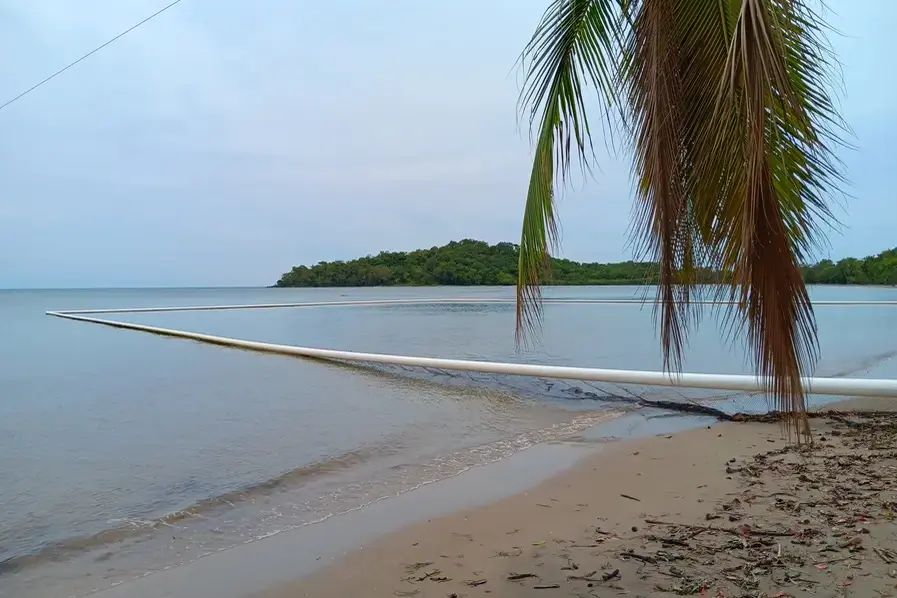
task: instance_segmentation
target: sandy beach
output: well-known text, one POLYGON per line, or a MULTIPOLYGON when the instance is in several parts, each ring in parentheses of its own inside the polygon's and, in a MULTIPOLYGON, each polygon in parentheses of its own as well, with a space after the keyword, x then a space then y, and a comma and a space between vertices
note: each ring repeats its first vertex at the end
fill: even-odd
POLYGON ((897 596, 897 546, 894 517, 897 512, 897 426, 887 414, 876 416, 814 418, 816 444, 811 451, 786 444, 778 424, 728 423, 675 434, 612 443, 530 491, 486 505, 417 524, 360 546, 310 575, 261 593, 257 598, 434 597, 549 597, 701 595, 714 597, 897 596))

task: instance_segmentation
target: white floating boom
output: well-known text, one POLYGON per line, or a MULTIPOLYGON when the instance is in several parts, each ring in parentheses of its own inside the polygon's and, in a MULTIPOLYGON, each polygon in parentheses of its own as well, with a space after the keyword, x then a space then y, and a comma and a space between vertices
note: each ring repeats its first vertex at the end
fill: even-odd
MULTIPOLYGON (((756 376, 744 375, 689 373, 675 374, 657 371, 622 370, 449 359, 346 351, 267 343, 98 318, 92 315, 107 313, 133 313, 281 308, 381 306, 420 304, 475 304, 514 303, 505 299, 411 299, 407 300, 378 300, 271 304, 164 307, 47 311, 47 315, 63 318, 248 350, 311 358, 434 368, 462 371, 641 385, 762 392, 769 388, 764 380, 756 376)), ((802 380, 807 393, 832 395, 897 398, 897 379, 834 378, 808 377, 802 380)), ((642 305, 647 302, 636 300, 558 300, 544 299, 545 304, 597 304, 642 305)), ((897 301, 815 301, 813 306, 897 306, 897 301)), ((705 304, 721 304, 721 302, 701 301, 705 304)))

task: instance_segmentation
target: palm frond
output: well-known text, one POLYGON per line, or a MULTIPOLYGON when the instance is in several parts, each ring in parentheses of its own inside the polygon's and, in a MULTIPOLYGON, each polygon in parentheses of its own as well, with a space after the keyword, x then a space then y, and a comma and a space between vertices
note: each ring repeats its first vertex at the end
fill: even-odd
POLYGON ((614 91, 616 85, 620 10, 616 0, 554 0, 544 14, 540 23, 522 56, 526 72, 525 85, 520 97, 521 105, 528 107, 530 124, 540 123, 523 220, 518 267, 517 302, 517 342, 526 341, 526 334, 541 323, 541 285, 548 272, 550 251, 557 247, 558 235, 556 215, 556 177, 562 185, 570 170, 574 156, 587 171, 593 154, 591 131, 585 105, 585 88, 591 84, 608 102, 616 99, 614 91))
POLYGON ((814 364, 818 354, 815 318, 799 265, 813 244, 815 235, 830 214, 826 205, 839 180, 828 143, 838 138, 830 132, 837 120, 820 75, 825 66, 807 6, 797 0, 738 0, 739 9, 711 117, 699 122, 695 160, 696 208, 711 233, 709 248, 719 267, 734 273, 728 296, 737 302, 729 322, 745 326, 757 373, 767 379, 778 410, 793 415, 789 428, 807 436, 806 403, 800 377, 814 364))
POLYGON ((659 265, 658 299, 655 310, 659 323, 665 369, 679 369, 686 336, 690 299, 695 282, 694 231, 687 204, 684 144, 684 96, 680 59, 680 36, 676 14, 678 0, 650 0, 632 4, 632 28, 625 51, 629 57, 624 79, 628 84, 628 101, 632 116, 634 143, 634 169, 637 179, 637 204, 634 230, 640 253, 659 265))
POLYGON ((803 378, 818 357, 815 319, 799 266, 819 240, 824 226, 833 220, 828 206, 842 181, 832 148, 842 143, 845 128, 831 98, 833 56, 825 41, 825 25, 807 0, 553 0, 524 55, 531 60, 521 101, 529 108, 530 123, 539 125, 520 245, 517 324, 518 337, 541 322, 539 285, 544 279, 550 249, 557 240, 555 193, 576 157, 588 168, 592 145, 583 92, 587 85, 593 85, 604 105, 619 108, 625 132, 632 136, 633 172, 637 185, 636 233, 641 249, 659 263, 658 316, 666 369, 679 369, 692 315, 698 268, 711 267, 731 276, 721 291, 735 306, 727 313, 733 330, 745 328, 757 373, 769 382, 769 391, 780 411, 794 415, 787 430, 808 431, 803 378))

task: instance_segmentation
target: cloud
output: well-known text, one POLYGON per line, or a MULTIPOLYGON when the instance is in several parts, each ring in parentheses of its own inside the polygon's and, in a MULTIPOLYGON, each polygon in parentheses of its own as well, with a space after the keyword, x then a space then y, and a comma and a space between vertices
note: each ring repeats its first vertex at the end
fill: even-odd
MULTIPOLYGON (((517 239, 531 157, 529 139, 518 127, 516 105, 519 81, 512 66, 546 5, 545 0, 466 0, 437 4, 397 0, 386 3, 346 0, 328 2, 187 0, 0 112, 0 174, 5 186, 0 202, 0 286, 54 286, 268 284, 292 264, 347 258, 386 249, 414 249, 468 236, 496 241, 517 239)), ((895 6, 886 0, 864 3, 861 10, 840 0, 833 22, 849 35, 835 40, 836 49, 847 64, 845 114, 857 132, 858 152, 844 154, 856 199, 850 202, 843 234, 832 238, 832 255, 866 254, 892 245, 897 214, 888 209, 897 174, 890 166, 896 119, 889 109, 894 86, 881 78, 881 59, 897 50, 885 23, 897 16, 895 6)), ((166 0, 41 0, 9 0, 0 7, 0 51, 17 58, 0 64, 0 95, 10 97, 165 5, 166 0)), ((631 200, 627 159, 603 155, 596 179, 564 194, 561 207, 565 254, 577 259, 625 259, 631 200)))

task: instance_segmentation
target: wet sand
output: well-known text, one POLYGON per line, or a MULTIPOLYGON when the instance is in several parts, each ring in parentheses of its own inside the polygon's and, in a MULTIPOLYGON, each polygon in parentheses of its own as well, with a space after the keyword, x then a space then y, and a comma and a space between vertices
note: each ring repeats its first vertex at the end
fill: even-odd
POLYGON ((812 453, 786 444, 776 424, 728 423, 675 434, 612 443, 534 489, 482 506, 431 519, 358 546, 324 568, 258 594, 256 598, 433 597, 549 597, 702 595, 715 597, 897 596, 897 422, 886 414, 876 418, 814 418, 817 442, 812 453))

